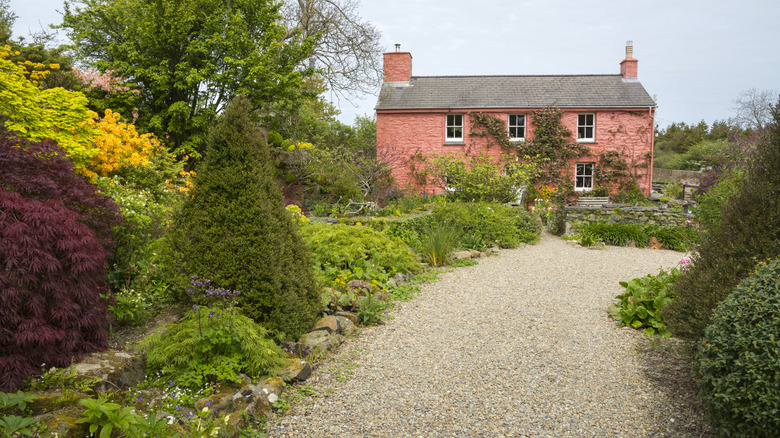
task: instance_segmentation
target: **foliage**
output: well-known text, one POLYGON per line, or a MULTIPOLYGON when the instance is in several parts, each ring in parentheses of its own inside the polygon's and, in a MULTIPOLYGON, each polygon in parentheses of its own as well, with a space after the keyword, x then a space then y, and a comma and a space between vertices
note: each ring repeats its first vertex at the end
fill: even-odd
POLYGON ((478 251, 484 251, 487 247, 487 246, 480 236, 473 234, 465 234, 460 237, 459 246, 466 249, 472 249, 478 251))
POLYGON ((91 398, 78 400, 80 404, 86 408, 82 417, 75 422, 89 424, 89 434, 103 438, 109 438, 118 432, 120 436, 132 438, 140 438, 150 436, 170 436, 174 433, 166 417, 157 418, 158 411, 151 411, 147 416, 137 413, 133 407, 123 407, 118 404, 109 402, 105 397, 100 397, 96 400, 91 398))
POLYGON ((508 155, 504 155, 500 160, 496 160, 484 153, 469 156, 462 153, 448 153, 446 154, 433 154, 427 158, 427 169, 437 187, 447 187, 450 192, 449 197, 456 201, 475 202, 507 202, 513 200, 517 197, 516 193, 519 188, 527 185, 536 174, 536 165, 525 161, 521 162, 508 155))
POLYGON ((114 202, 108 197, 96 192, 95 188, 75 175, 71 162, 60 147, 51 141, 38 143, 0 134, 0 188, 17 192, 24 197, 44 201, 57 201, 80 216, 78 220, 89 227, 95 234, 104 248, 109 251, 113 251, 114 243, 111 227, 120 224, 122 219, 114 202))
POLYGON ((79 221, 80 217, 57 202, 43 202, 23 197, 17 193, 0 188, 0 241, 4 242, 0 249, 0 259, 6 269, 0 272, 0 368, 0 391, 20 389, 26 376, 40 372, 41 363, 60 367, 69 365, 72 359, 107 347, 107 313, 105 300, 100 295, 105 292, 105 252, 92 232, 79 221))
POLYGON ((699 394, 715 428, 724 436, 757 437, 772 437, 780 435, 780 381, 777 377, 780 372, 780 351, 778 347, 780 330, 780 258, 758 268, 753 274, 741 282, 725 300, 714 311, 712 322, 706 329, 696 356, 694 377, 699 388, 699 394))
POLYGON ((107 109, 111 109, 115 112, 133 116, 131 123, 135 123, 139 115, 137 106, 140 95, 140 90, 117 75, 111 70, 103 72, 87 68, 81 69, 73 66, 71 70, 78 82, 76 88, 86 96, 89 102, 89 108, 99 114, 104 113, 107 109))
POLYGON ((451 253, 455 248, 459 238, 457 231, 446 224, 440 223, 429 229, 421 238, 421 252, 423 261, 435 267, 442 266, 451 263, 451 253))
POLYGON ((30 140, 39 141, 46 139, 53 140, 64 149, 77 168, 83 167, 89 159, 98 152, 92 145, 96 130, 88 125, 88 121, 97 115, 87 108, 87 99, 80 93, 68 91, 62 88, 41 89, 25 77, 23 70, 8 59, 11 54, 9 45, 0 49, 0 113, 7 117, 4 127, 30 140))
POLYGON ((281 339, 296 339, 313 325, 319 311, 319 293, 312 268, 311 253, 296 231, 297 227, 285 209, 280 192, 272 178, 268 149, 258 129, 251 119, 250 104, 245 98, 238 98, 226 109, 210 132, 207 153, 196 178, 196 185, 177 217, 167 238, 170 248, 168 266, 181 277, 195 271, 230 289, 243 291, 238 301, 244 314, 260 323, 281 339))
POLYGON ((697 233, 694 228, 686 226, 681 227, 675 226, 663 227, 652 225, 628 224, 601 222, 593 222, 579 226, 577 231, 582 238, 591 239, 613 245, 624 246, 633 240, 638 247, 646 247, 651 237, 656 237, 661 244, 675 251, 688 251, 697 240, 697 233))
POLYGON ((279 4, 249 0, 175 0, 161 3, 142 0, 74 0, 65 2, 63 25, 81 60, 100 71, 108 71, 144 86, 138 100, 139 116, 136 124, 143 131, 152 132, 161 137, 169 135, 171 145, 176 152, 202 152, 208 127, 217 114, 221 114, 229 101, 240 94, 246 95, 253 109, 267 108, 270 103, 283 98, 295 99, 301 87, 301 80, 309 72, 299 67, 311 54, 312 42, 295 33, 289 34, 280 21, 279 4))
POLYGON ((621 286, 625 288, 625 292, 615 297, 620 302, 610 306, 608 310, 611 316, 620 322, 620 326, 629 326, 650 335, 656 334, 666 337, 671 335, 659 311, 665 305, 674 298, 669 289, 677 280, 680 275, 680 269, 672 268, 667 272, 661 269, 658 275, 648 275, 642 278, 636 278, 626 282, 620 282, 621 286))
POLYGON ((566 216, 566 212, 560 207, 551 207, 547 213, 547 224, 548 230, 552 235, 560 236, 564 234, 566 230, 565 223, 566 216))
POLYGON ((582 157, 590 155, 590 148, 574 141, 572 134, 561 122, 562 113, 560 109, 552 107, 532 112, 530 119, 534 127, 534 137, 519 144, 519 154, 536 160, 539 167, 539 172, 533 181, 535 186, 550 185, 558 188, 555 201, 563 201, 568 194, 568 188, 572 185, 568 173, 565 177, 563 172, 568 166, 571 159, 582 157))
POLYGON ((674 291, 679 298, 665 310, 670 328, 675 334, 692 339, 700 338, 709 322, 714 308, 723 300, 740 281, 748 276, 759 262, 773 259, 780 256, 780 175, 777 171, 780 167, 780 108, 775 107, 773 112, 775 119, 770 131, 756 146, 756 153, 746 162, 744 179, 739 189, 722 206, 716 228, 710 225, 702 226, 693 268, 678 281, 674 291))
POLYGON ((303 226, 309 224, 309 219, 303 215, 301 209, 297 205, 291 204, 285 207, 291 216, 292 220, 298 224, 299 226, 303 226))
MULTIPOLYGON (((529 243, 534 242, 539 238, 541 231, 541 225, 532 213, 501 204, 481 203, 446 203, 435 206, 430 220, 434 223, 446 225, 465 234, 469 234, 480 237, 486 246, 497 245, 506 248, 513 248, 524 242, 529 243)), ((414 226, 414 221, 410 225, 414 226)))
POLYGON ((300 234, 314 253, 315 262, 319 269, 325 273, 325 277, 329 282, 344 270, 357 271, 358 269, 369 274, 373 271, 379 271, 387 275, 391 276, 397 273, 420 272, 420 266, 415 256, 401 240, 376 231, 367 227, 342 225, 342 224, 329 225, 322 223, 314 223, 300 229, 300 234))
POLYGON ((173 381, 185 387, 195 388, 221 380, 240 382, 239 373, 257 376, 273 371, 284 363, 282 350, 268 336, 268 331, 239 313, 234 300, 241 292, 214 287, 208 279, 192 276, 190 292, 193 301, 202 304, 193 306, 178 323, 170 325, 164 333, 151 335, 141 342, 140 347, 146 353, 148 366, 153 370, 158 370, 173 381))
POLYGON ((496 144, 506 153, 516 152, 518 147, 517 143, 511 141, 508 133, 506 121, 488 113, 479 112, 475 113, 468 113, 471 124, 469 135, 473 137, 480 137, 485 139, 488 148, 496 144))
MULTIPOLYGON (((637 169, 649 167, 649 155, 645 155, 638 159, 632 159, 624 152, 620 151, 610 150, 601 153, 598 158, 598 164, 594 170, 595 188, 606 189, 607 193, 612 193, 616 187, 617 191, 613 197, 617 203, 632 203, 640 201, 644 199, 644 195, 639 188, 637 184, 637 169)), ((597 196, 595 193, 591 196, 597 196)))

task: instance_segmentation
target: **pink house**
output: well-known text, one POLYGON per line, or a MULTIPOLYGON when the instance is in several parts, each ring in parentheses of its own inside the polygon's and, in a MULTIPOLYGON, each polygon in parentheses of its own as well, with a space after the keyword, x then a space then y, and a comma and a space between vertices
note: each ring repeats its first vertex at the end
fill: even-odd
MULTIPOLYGON (((470 137, 469 113, 489 113, 505 121, 512 141, 523 141, 534 138, 534 123, 531 112, 554 106, 563 111, 562 123, 576 136, 576 141, 588 145, 594 155, 574 160, 570 163, 570 175, 577 191, 587 191, 594 188, 594 173, 599 165, 598 157, 602 152, 615 150, 627 158, 627 162, 643 163, 635 168, 640 188, 648 195, 651 189, 655 102, 637 79, 638 61, 633 56, 633 44, 629 41, 626 47, 626 57, 620 64, 620 73, 609 75, 487 76, 412 76, 412 55, 396 46, 396 52, 384 53, 384 80, 376 106, 377 146, 379 160, 390 156, 407 158, 416 153, 427 154, 470 151, 474 153, 484 150, 497 157, 501 151, 496 147, 487 149, 484 137, 470 137)), ((395 166, 393 175, 401 185, 415 184, 408 166, 395 166)))

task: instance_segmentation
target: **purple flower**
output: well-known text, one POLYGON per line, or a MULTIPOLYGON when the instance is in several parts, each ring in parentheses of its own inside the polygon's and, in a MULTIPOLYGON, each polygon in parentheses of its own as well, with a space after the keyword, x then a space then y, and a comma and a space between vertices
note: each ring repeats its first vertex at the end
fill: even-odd
POLYGON ((212 400, 209 400, 205 402, 205 406, 207 407, 211 406, 212 402, 213 404, 212 400))
POLYGON ((208 316, 208 318, 212 318, 210 317, 214 316, 215 312, 213 311, 211 311, 208 316))
POLYGON ((197 280, 199 277, 197 275, 193 275, 189 278, 191 278, 191 280, 197 280))
POLYGON ((169 381, 168 385, 170 386, 174 386, 174 382, 173 381, 169 381))
POLYGON ((137 399, 138 402, 143 402, 143 399, 140 395, 137 399))
POLYGON ((196 310, 198 309, 197 305, 193 305, 192 308, 192 310, 196 310))
POLYGON ((190 289, 187 289, 187 291, 190 295, 191 294, 194 292, 192 288, 188 288, 190 289))

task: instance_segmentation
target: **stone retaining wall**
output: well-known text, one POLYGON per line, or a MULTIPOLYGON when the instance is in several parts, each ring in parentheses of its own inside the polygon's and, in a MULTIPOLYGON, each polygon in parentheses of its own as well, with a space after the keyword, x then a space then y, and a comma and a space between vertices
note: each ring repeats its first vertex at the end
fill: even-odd
POLYGON ((605 204, 601 207, 586 207, 568 206, 563 208, 566 213, 567 233, 572 227, 576 228, 577 224, 584 222, 589 223, 603 221, 611 223, 629 223, 668 226, 684 226, 686 220, 690 220, 690 216, 676 212, 664 204, 651 207, 636 207, 620 204, 605 204))

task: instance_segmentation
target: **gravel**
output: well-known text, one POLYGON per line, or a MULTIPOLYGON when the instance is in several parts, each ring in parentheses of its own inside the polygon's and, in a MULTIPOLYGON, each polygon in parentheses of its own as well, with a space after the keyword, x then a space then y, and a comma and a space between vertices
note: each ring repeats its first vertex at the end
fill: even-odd
POLYGON ((545 233, 539 244, 501 251, 498 256, 480 260, 479 264, 442 274, 438 282, 423 286, 422 294, 410 302, 398 304, 384 325, 363 329, 360 335, 349 339, 337 352, 319 365, 304 392, 292 387, 291 393, 317 394, 297 397, 290 412, 269 421, 265 429, 269 436, 322 437, 688 437, 712 436, 696 400, 685 358, 675 340, 651 342, 632 329, 618 327, 605 311, 622 289, 617 283, 675 266, 684 254, 673 251, 612 247, 596 250, 580 247, 545 233))

